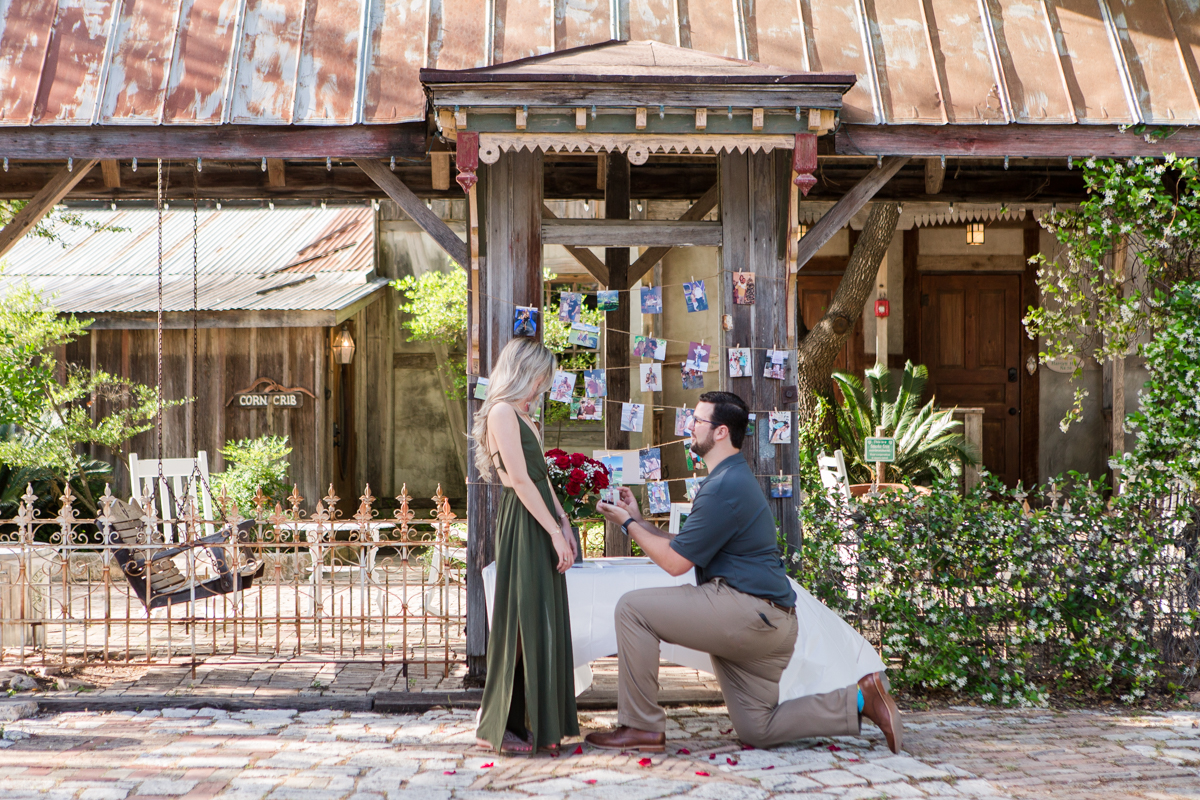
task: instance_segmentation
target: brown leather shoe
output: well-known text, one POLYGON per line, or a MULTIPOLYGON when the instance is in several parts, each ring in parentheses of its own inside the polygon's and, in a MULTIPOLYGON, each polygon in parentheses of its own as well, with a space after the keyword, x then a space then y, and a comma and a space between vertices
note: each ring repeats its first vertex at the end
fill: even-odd
POLYGON ((585 741, 592 746, 603 749, 620 750, 660 753, 665 751, 665 733, 659 732, 646 731, 626 726, 621 726, 614 731, 607 733, 592 733, 585 736, 585 741))
POLYGON ((903 731, 899 712, 895 702, 885 688, 883 673, 871 673, 857 682, 864 699, 864 705, 861 714, 876 724, 884 733, 889 749, 894 753, 899 753, 902 746, 902 737, 903 731))

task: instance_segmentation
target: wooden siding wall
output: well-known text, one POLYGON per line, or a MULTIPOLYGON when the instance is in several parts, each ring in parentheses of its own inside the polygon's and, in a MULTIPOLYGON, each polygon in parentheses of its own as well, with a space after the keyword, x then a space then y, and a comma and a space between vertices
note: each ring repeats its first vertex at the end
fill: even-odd
MULTIPOLYGON (((330 350, 334 328, 308 327, 304 328, 206 328, 198 330, 195 345, 195 383, 192 387, 193 333, 189 330, 164 330, 163 391, 166 400, 194 396, 196 400, 168 410, 163 419, 163 455, 168 458, 185 457, 201 449, 208 452, 211 473, 227 468, 219 451, 227 441, 269 435, 288 436, 291 447, 291 478, 305 499, 303 506, 311 510, 333 482, 336 455, 331 442, 337 386, 330 350), (303 387, 317 397, 305 397, 301 409, 245 410, 226 404, 235 391, 249 387, 258 377, 267 377, 287 387, 303 387), (325 399, 326 387, 331 388, 331 399, 325 399)), ((365 483, 377 497, 392 492, 391 359, 391 299, 376 301, 350 319, 357 347, 352 373, 358 402, 352 409, 357 449, 346 484, 354 487, 354 505, 344 496, 339 506, 349 518, 365 483)), ((156 330, 94 330, 67 347, 66 360, 79 368, 103 370, 154 387, 157 375, 156 330)), ((128 452, 135 452, 142 458, 155 458, 158 436, 153 428, 135 437, 119 455, 97 447, 89 455, 115 464, 114 494, 129 497, 128 452)), ((105 401, 97 402, 97 413, 106 413, 105 401)))

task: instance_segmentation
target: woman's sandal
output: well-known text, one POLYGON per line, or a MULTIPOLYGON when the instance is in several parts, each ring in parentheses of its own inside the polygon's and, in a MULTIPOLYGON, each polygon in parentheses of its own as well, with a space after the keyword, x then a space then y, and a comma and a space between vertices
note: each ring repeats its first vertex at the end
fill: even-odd
MULTIPOLYGON (((500 753, 505 754, 514 754, 527 755, 532 753, 533 749, 531 743, 522 739, 510 731, 506 731, 503 738, 500 749, 500 753)), ((477 738, 475 746, 489 752, 495 752, 495 749, 490 742, 477 738)))

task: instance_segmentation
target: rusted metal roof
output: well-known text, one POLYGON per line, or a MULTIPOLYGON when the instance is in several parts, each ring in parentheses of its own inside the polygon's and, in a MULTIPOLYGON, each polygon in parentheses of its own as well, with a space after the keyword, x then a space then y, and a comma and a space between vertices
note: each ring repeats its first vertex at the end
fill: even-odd
MULTIPOLYGON (((371 207, 305 208, 200 210, 198 220, 199 311, 257 310, 338 310, 387 285, 374 274, 374 221, 371 207)), ((16 282, 26 280, 45 293, 60 310, 77 313, 146 312, 157 311, 157 214, 152 208, 115 211, 79 211, 84 221, 126 228, 122 231, 61 230, 63 244, 27 235, 9 252, 0 280, 0 293, 16 282)), ((172 208, 163 213, 163 282, 165 311, 190 311, 193 303, 193 218, 191 208, 172 208)))
POLYGON ((980 123, 1200 124, 1200 8, 1194 0, 732 0, 623 0, 617 3, 531 0, 181 0, 11 0, 0 4, 0 126, 59 125, 380 124, 422 120, 426 109, 418 72, 423 67, 445 70, 482 67, 614 39, 649 40, 766 64, 787 72, 852 72, 858 80, 845 98, 844 121, 855 123, 982 124, 980 123))

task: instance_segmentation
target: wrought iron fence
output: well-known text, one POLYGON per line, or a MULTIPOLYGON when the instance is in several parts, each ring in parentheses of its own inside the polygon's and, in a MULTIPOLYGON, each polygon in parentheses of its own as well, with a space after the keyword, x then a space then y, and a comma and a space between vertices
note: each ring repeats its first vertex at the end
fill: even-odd
POLYGON ((141 506, 123 503, 106 490, 95 518, 80 517, 69 487, 54 518, 41 514, 32 489, 27 489, 14 519, 0 519, 0 643, 3 663, 29 664, 77 659, 137 663, 193 663, 215 655, 402 664, 443 675, 464 658, 466 529, 438 487, 430 520, 418 520, 405 485, 391 517, 380 517, 368 485, 352 515, 345 518, 333 489, 309 512, 302 509, 304 499, 294 490, 285 509, 258 493, 252 513, 245 517, 228 497, 217 498, 221 519, 202 519, 193 497, 171 498, 167 507, 177 509, 173 518, 156 517, 156 497, 141 506))

